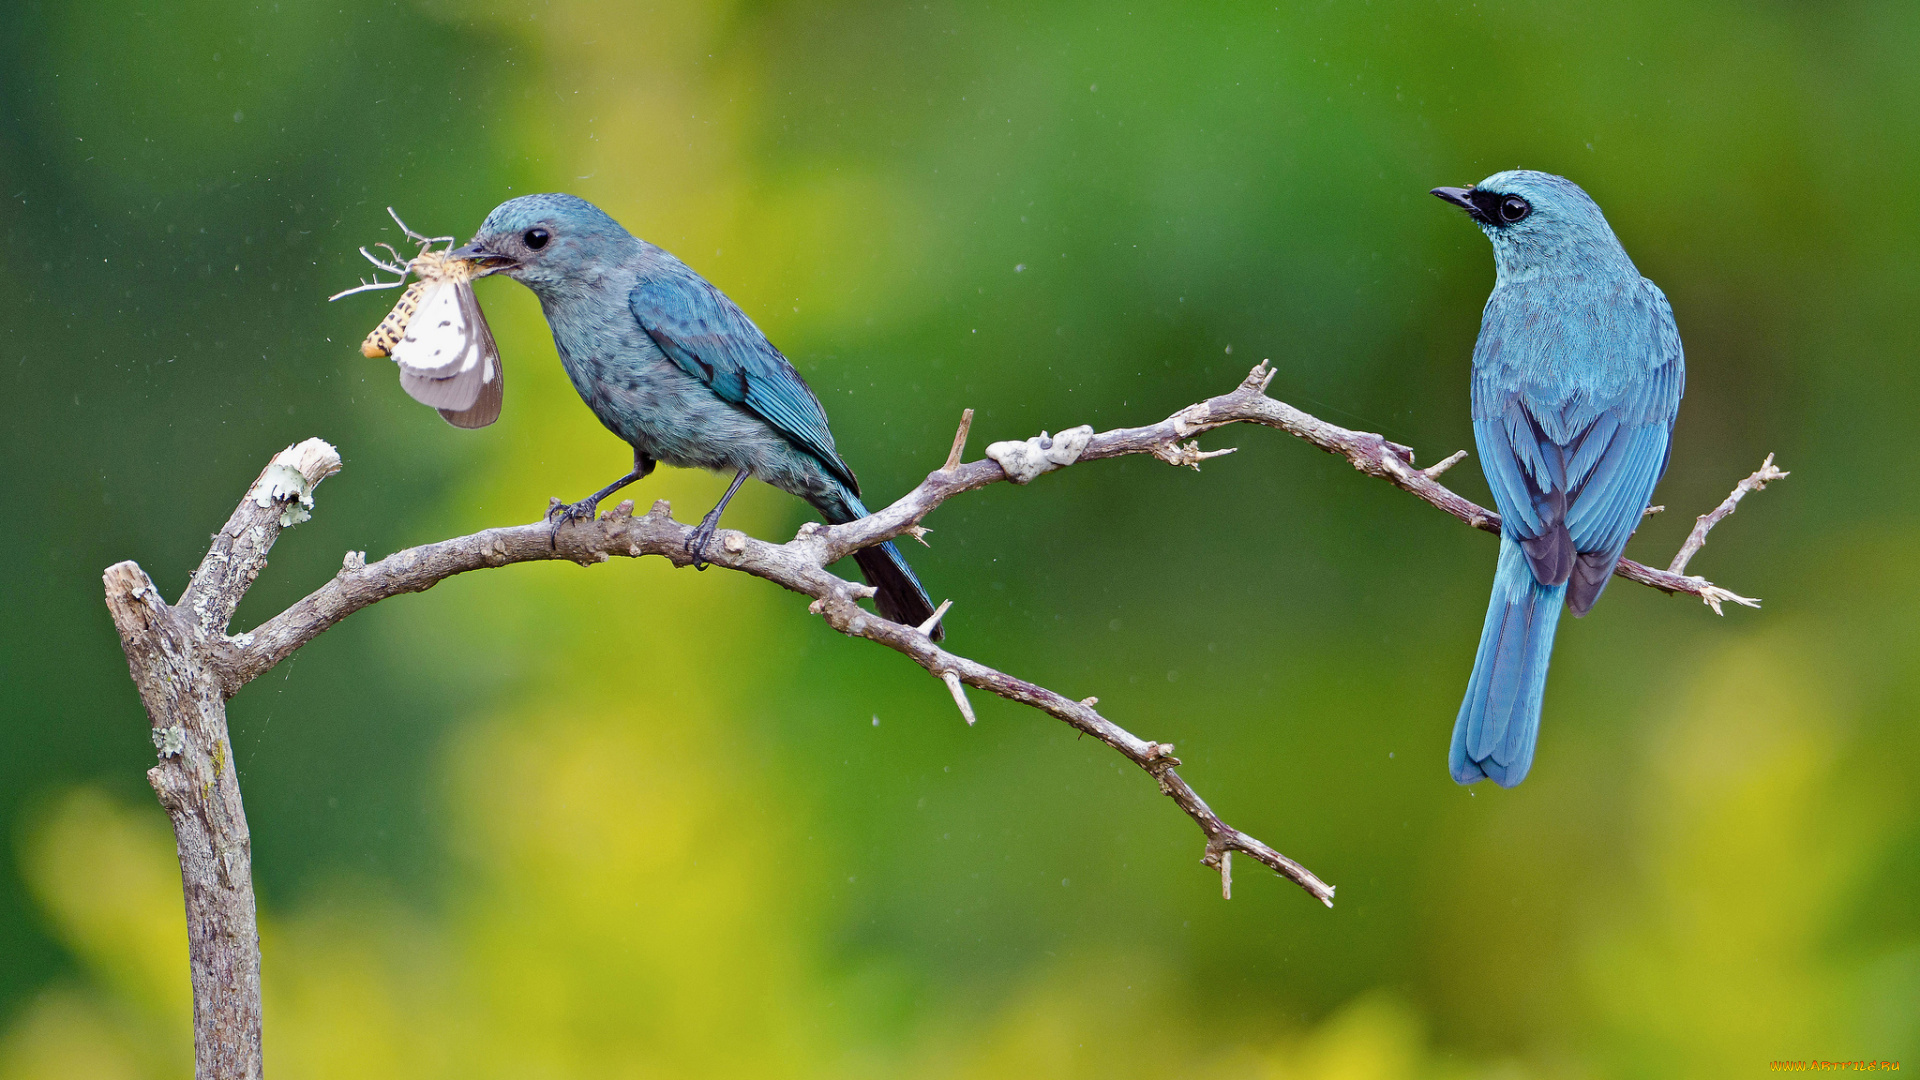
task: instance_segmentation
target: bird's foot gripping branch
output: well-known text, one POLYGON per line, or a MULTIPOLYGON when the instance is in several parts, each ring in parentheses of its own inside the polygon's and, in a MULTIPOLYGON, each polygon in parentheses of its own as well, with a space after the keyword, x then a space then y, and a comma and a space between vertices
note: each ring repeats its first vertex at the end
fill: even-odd
MULTIPOLYGON (((159 760, 148 776, 176 831, 185 892, 200 1077, 260 1076, 260 961, 250 869, 250 845, 225 720, 225 700, 329 627, 380 599, 424 590, 455 574, 521 562, 564 559, 588 566, 616 557, 661 556, 677 566, 693 565, 690 527, 674 520, 665 501, 638 517, 629 501, 592 520, 507 526, 404 550, 373 562, 351 551, 332 580, 246 634, 228 634, 228 621, 282 529, 306 519, 317 483, 341 468, 334 448, 313 438, 277 454, 222 528, 179 601, 169 606, 140 567, 125 561, 105 571, 106 597, 149 718, 159 760)), ((972 412, 966 413, 945 463, 905 496, 869 517, 838 525, 808 524, 791 542, 774 544, 722 529, 703 553, 705 562, 762 578, 811 598, 809 609, 842 633, 882 644, 909 657, 945 684, 970 724, 966 686, 1032 706, 1107 744, 1147 773, 1204 834, 1204 864, 1220 873, 1223 895, 1231 895, 1231 857, 1237 852, 1259 861, 1331 907, 1334 889, 1299 864, 1223 821, 1178 773, 1174 746, 1137 737, 1096 711, 1097 697, 1075 699, 945 650, 928 636, 949 603, 919 626, 894 622, 860 606, 875 590, 827 571, 835 561, 903 535, 922 537, 925 517, 949 498, 1012 478, 1002 458, 1027 480, 1052 469, 1130 454, 1148 454, 1174 465, 1192 467, 1231 450, 1202 451, 1194 437, 1229 424, 1248 423, 1289 432, 1485 531, 1499 532, 1499 516, 1451 492, 1436 480, 1461 454, 1420 470, 1410 449, 1374 434, 1338 428, 1266 395, 1273 371, 1263 362, 1232 392, 1192 405, 1153 425, 1094 433, 1079 430, 1026 444, 995 444, 991 458, 962 463, 972 412)), ((1660 571, 1623 559, 1615 573, 1665 591, 1693 595, 1718 610, 1721 600, 1758 604, 1680 571, 1711 530, 1746 493, 1784 475, 1770 461, 1714 512, 1704 516, 1672 570, 1660 571)))

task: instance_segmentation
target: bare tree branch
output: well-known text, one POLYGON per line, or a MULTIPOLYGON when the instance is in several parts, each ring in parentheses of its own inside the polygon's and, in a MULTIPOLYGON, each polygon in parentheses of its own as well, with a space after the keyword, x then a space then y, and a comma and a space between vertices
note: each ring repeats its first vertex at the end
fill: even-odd
MULTIPOLYGON (((568 523, 556 535, 546 521, 493 529, 401 551, 371 564, 352 551, 332 580, 250 632, 227 637, 226 625, 282 528, 305 518, 314 485, 339 469, 339 456, 325 442, 310 440, 277 454, 220 532, 177 606, 168 607, 136 564, 118 563, 106 572, 107 599, 152 723, 161 761, 148 775, 174 823, 186 889, 195 999, 197 1076, 222 1079, 259 1077, 259 957, 250 874, 250 847, 225 724, 224 700, 341 619, 381 599, 426 589, 455 574, 520 562, 566 558, 586 566, 616 556, 656 555, 684 567, 690 528, 673 520, 664 500, 638 518, 629 500, 595 521, 568 523)), ((1220 873, 1223 895, 1230 897, 1232 853, 1250 855, 1330 906, 1335 890, 1298 864, 1221 820, 1177 772, 1173 745, 1140 739, 1095 711, 1096 697, 1076 700, 947 651, 930 641, 928 627, 897 624, 858 606, 875 591, 825 569, 856 551, 904 535, 925 538, 924 518, 948 498, 1008 479, 1018 484, 1078 462, 1140 453, 1191 468, 1232 449, 1202 451, 1193 436, 1239 422, 1286 430, 1484 531, 1499 532, 1499 516, 1442 487, 1435 478, 1466 455, 1463 450, 1424 470, 1413 467, 1413 450, 1374 434, 1341 429, 1266 395, 1273 371, 1263 362, 1232 392, 1185 408, 1157 425, 1095 433, 1088 426, 987 447, 987 459, 961 463, 973 413, 965 413, 945 464, 900 500, 865 519, 833 527, 809 522, 792 541, 776 545, 723 529, 704 561, 760 577, 811 598, 809 609, 842 633, 880 643, 909 657, 947 685, 968 724, 975 722, 965 685, 1032 706, 1107 744, 1143 770, 1202 829, 1205 864, 1220 873)), ((1759 603, 1680 572, 1707 534, 1746 493, 1782 476, 1769 460, 1715 511, 1703 517, 1669 571, 1622 560, 1616 573, 1655 588, 1698 597, 1719 613, 1721 602, 1759 603)))
MULTIPOLYGON (((1500 517, 1439 485, 1432 477, 1461 458, 1456 453, 1428 471, 1413 467, 1413 450, 1379 436, 1333 426, 1266 395, 1273 370, 1263 362, 1232 392, 1189 407, 1154 425, 1095 434, 1083 428, 1020 443, 996 443, 988 448, 989 459, 959 464, 972 416, 964 416, 946 463, 901 499, 865 519, 832 527, 809 522, 794 540, 778 546, 723 529, 706 561, 761 577, 814 599, 813 610, 843 632, 885 644, 907 655, 947 683, 964 717, 974 719, 960 683, 1041 709, 1112 746, 1150 774, 1201 827, 1208 840, 1208 866, 1227 850, 1243 850, 1327 902, 1333 890, 1289 860, 1222 823, 1168 766, 1169 754, 1111 724, 1091 708, 935 647, 918 628, 900 626, 859 609, 853 601, 870 594, 868 587, 837 577, 824 568, 860 549, 906 534, 920 535, 924 518, 948 498, 1004 480, 1027 478, 1081 461, 1146 453, 1178 465, 1194 465, 1223 451, 1199 451, 1189 437, 1237 422, 1279 428, 1349 460, 1359 471, 1381 477, 1477 528, 1498 533, 1500 517), (1001 461, 1014 462, 1016 477, 1001 461)), ((248 634, 227 640, 217 649, 220 682, 230 695, 336 622, 364 606, 400 593, 423 590, 456 573, 525 561, 565 558, 586 565, 616 556, 658 555, 685 566, 688 528, 674 521, 665 503, 636 518, 630 502, 591 523, 569 524, 555 539, 545 522, 495 529, 402 551, 371 565, 352 555, 336 578, 248 634)), ((1720 600, 1754 603, 1704 580, 1621 560, 1620 575, 1672 593, 1694 594, 1718 611, 1720 600)))
MULTIPOLYGON (((1412 449, 1372 433, 1352 431, 1321 420, 1265 394, 1274 372, 1264 361, 1232 392, 1188 407, 1156 425, 1092 434, 1075 461, 1148 453, 1174 464, 1190 465, 1228 451, 1201 452, 1180 440, 1230 424, 1249 423, 1283 430, 1348 461, 1359 471, 1385 480, 1476 528, 1498 534, 1501 516, 1456 494, 1434 479, 1466 455, 1461 450, 1427 470, 1414 468, 1412 449)), ((908 532, 945 499, 1010 477, 997 461, 987 460, 939 470, 898 501, 866 519, 826 529, 828 551, 835 559, 870 544, 908 532)), ((1716 586, 1703 578, 1654 568, 1623 558, 1614 573, 1668 593, 1694 596, 1720 614, 1722 601, 1757 607, 1760 602, 1716 586)))
MULTIPOLYGON (((1041 710, 1108 744, 1155 778, 1161 789, 1200 825, 1207 842, 1205 863, 1217 868, 1221 854, 1234 849, 1253 856, 1330 906, 1334 890, 1298 864, 1222 821, 1175 771, 1171 745, 1140 739, 1097 713, 1089 700, 1078 701, 939 648, 921 628, 894 623, 860 607, 856 601, 873 595, 871 587, 838 577, 823 568, 854 549, 832 540, 829 527, 810 522, 795 540, 780 546, 722 529, 704 557, 707 563, 752 574, 813 598, 809 609, 842 633, 870 640, 901 652, 947 684, 970 725, 973 721, 962 683, 1041 710)), ((422 591, 457 573, 520 562, 565 559, 588 565, 616 556, 660 556, 680 566, 692 564, 686 548, 691 528, 672 519, 669 504, 658 501, 646 515, 635 517, 629 500, 593 521, 567 525, 554 537, 545 521, 496 529, 409 549, 370 564, 352 556, 332 580, 251 632, 218 642, 208 654, 222 687, 231 694, 337 622, 363 607, 398 594, 422 591)), ((860 545, 878 544, 889 537, 875 534, 860 545)))
POLYGON ((167 606, 149 577, 133 562, 116 563, 104 573, 106 600, 128 657, 131 673, 149 715, 159 762, 147 776, 174 829, 182 875, 194 1007, 196 1076, 205 1080, 261 1076, 260 956, 251 870, 250 839, 234 766, 225 713, 226 691, 206 653, 207 644, 220 641, 235 607, 264 564, 269 550, 283 527, 305 518, 314 485, 341 467, 334 449, 317 439, 289 447, 270 462, 215 539, 177 606, 167 606))
MULTIPOLYGON (((959 463, 971 416, 964 417, 948 462, 900 500, 865 519, 835 527, 809 523, 792 542, 776 545, 723 529, 706 561, 758 576, 815 599, 812 608, 843 632, 894 647, 949 684, 964 715, 971 712, 955 683, 962 683, 1040 708, 1111 745, 1153 776, 1201 826, 1209 841, 1210 866, 1218 838, 1231 833, 1182 782, 1164 777, 1165 755, 1096 714, 1091 708, 937 648, 917 628, 900 626, 859 609, 852 601, 870 594, 868 587, 834 576, 824 568, 862 548, 921 530, 924 518, 948 498, 1011 478, 998 459, 959 463)), ((615 556, 658 555, 685 566, 687 527, 672 520, 666 503, 637 518, 629 501, 594 522, 570 524, 554 538, 546 522, 495 529, 406 550, 370 565, 354 554, 333 580, 251 632, 219 643, 212 649, 221 684, 229 695, 347 615, 391 595, 423 590, 456 573, 524 561, 565 558, 586 565, 615 556)), ((1156 425, 1077 436, 1081 429, 1023 443, 997 443, 988 450, 1032 466, 1032 454, 1053 454, 1037 467, 1038 473, 1088 460, 1143 453, 1188 466, 1221 451, 1201 452, 1185 438, 1241 421, 1278 428, 1347 458, 1358 470, 1387 480, 1477 528, 1498 533, 1500 517, 1441 486, 1432 476, 1461 457, 1457 453, 1429 471, 1413 467, 1413 450, 1380 437, 1334 426, 1266 395, 1273 371, 1263 362, 1231 393, 1188 407, 1156 425), (1078 446, 1069 456, 1058 448, 1078 446)), ((1704 580, 1623 560, 1619 574, 1666 591, 1698 596, 1714 607, 1722 599, 1753 603, 1704 580)), ((1325 901, 1332 891, 1305 871, 1262 846, 1242 848, 1325 901)))
POLYGON ((1764 489, 1767 483, 1788 477, 1790 473, 1774 467, 1774 455, 1769 453, 1757 471, 1740 481, 1722 503, 1712 511, 1697 518, 1695 526, 1668 568, 1668 573, 1681 575, 1691 558, 1705 545, 1709 532, 1724 519, 1733 513, 1742 499, 1750 492, 1764 489))

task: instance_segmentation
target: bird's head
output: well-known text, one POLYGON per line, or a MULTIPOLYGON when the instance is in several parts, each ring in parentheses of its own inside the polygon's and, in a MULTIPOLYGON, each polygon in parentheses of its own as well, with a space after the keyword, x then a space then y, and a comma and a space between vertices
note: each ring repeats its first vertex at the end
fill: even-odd
POLYGON ((1513 170, 1493 174, 1470 188, 1435 188, 1432 194, 1463 209, 1491 239, 1501 282, 1559 272, 1588 273, 1622 264, 1632 266, 1596 203, 1580 187, 1563 177, 1531 170, 1513 170))
POLYGON ((504 202, 491 211, 469 243, 449 254, 483 264, 484 273, 505 273, 540 293, 562 289, 591 275, 593 267, 619 262, 627 253, 622 249, 634 243, 633 237, 607 214, 589 202, 572 195, 554 193, 522 196, 504 202))

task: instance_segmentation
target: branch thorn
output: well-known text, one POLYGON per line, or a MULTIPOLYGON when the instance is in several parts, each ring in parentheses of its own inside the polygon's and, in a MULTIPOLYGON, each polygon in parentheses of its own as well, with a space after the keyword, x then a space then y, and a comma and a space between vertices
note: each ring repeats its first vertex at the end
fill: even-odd
POLYGON ((959 710, 966 722, 971 728, 976 722, 976 718, 972 708, 966 696, 964 688, 957 673, 950 669, 941 673, 941 677, 949 689, 959 710))
POLYGON ((950 598, 942 602, 928 619, 918 626, 918 631, 923 635, 930 636, 932 632, 939 624, 946 612, 952 607, 953 602, 950 598))

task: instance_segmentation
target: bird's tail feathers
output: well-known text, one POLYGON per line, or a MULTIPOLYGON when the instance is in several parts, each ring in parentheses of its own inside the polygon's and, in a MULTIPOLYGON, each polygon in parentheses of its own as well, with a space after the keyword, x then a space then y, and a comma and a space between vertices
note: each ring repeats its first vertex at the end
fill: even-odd
POLYGON ((1621 556, 1620 550, 1597 552, 1582 552, 1577 555, 1570 578, 1567 599, 1568 609, 1576 618, 1585 616, 1597 600, 1612 577, 1621 556))
MULTIPOLYGON (((857 551, 854 557, 868 583, 877 589, 875 605, 881 615, 895 622, 916 626, 924 623, 933 616, 934 607, 924 588, 893 542, 889 542, 857 551)), ((869 512, 856 495, 843 489, 834 497, 815 503, 816 507, 830 523, 841 524, 866 517, 869 512)), ((944 625, 934 627, 930 637, 936 642, 944 639, 944 625)))
POLYGON ((1514 787, 1526 777, 1534 753, 1553 639, 1568 588, 1565 583, 1546 587, 1537 581, 1520 546, 1503 536, 1494 587, 1470 682, 1454 728, 1449 763, 1454 780, 1467 785, 1489 777, 1502 787, 1514 787))

